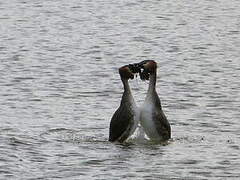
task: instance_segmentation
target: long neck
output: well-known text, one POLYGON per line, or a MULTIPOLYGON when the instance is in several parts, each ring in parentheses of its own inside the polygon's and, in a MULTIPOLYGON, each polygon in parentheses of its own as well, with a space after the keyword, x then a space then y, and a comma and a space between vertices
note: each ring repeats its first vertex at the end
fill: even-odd
POLYGON ((127 79, 122 79, 122 82, 124 87, 124 91, 122 97, 121 104, 125 104, 128 103, 126 104, 134 102, 131 92, 131 90, 127 79))
POLYGON ((157 108, 158 106, 161 110, 162 106, 161 108, 161 102, 156 91, 156 72, 155 72, 151 74, 150 73, 150 77, 149 81, 150 79, 147 95, 146 100, 150 100, 152 104, 153 103, 157 108))
POLYGON ((124 94, 126 92, 127 93, 131 93, 130 87, 127 79, 122 79, 122 81, 124 88, 124 94))
POLYGON ((148 94, 151 93, 155 92, 156 82, 156 72, 155 72, 151 74, 150 73, 149 81, 148 94))

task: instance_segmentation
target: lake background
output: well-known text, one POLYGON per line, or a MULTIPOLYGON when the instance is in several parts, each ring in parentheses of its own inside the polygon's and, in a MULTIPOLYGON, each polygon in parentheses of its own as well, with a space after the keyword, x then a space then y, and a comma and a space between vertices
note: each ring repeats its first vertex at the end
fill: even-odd
MULTIPOLYGON (((0 179, 180 179, 238 179, 240 175, 240 90, 240 4, 238 0, 177 0, 173 1, 163 0, 123 0, 112 2, 105 0, 88 1, 84 0, 43 0, 10 0, 0 2, 0 147, 0 179), (117 69, 126 64, 143 61, 141 60, 154 59, 158 64, 157 91, 161 99, 164 112, 168 118, 172 128, 172 139, 168 145, 145 143, 115 144, 108 142, 108 132, 110 120, 113 113, 118 108, 123 90, 117 69)), ((144 99, 148 83, 137 78, 130 81, 134 96, 139 107, 144 99)))

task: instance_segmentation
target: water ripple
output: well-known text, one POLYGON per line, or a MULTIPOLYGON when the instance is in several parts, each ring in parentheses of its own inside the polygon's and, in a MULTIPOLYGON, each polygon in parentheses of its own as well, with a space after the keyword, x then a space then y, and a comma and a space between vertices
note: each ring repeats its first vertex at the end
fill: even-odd
MULTIPOLYGON (((239 109, 240 105, 239 92, 239 44, 239 1, 211 1, 201 0, 197 2, 175 1, 117 1, 113 3, 102 0, 96 1, 40 1, 29 1, 0 2, 0 18, 3 25, 0 30, 0 90, 0 120, 1 124, 0 131, 0 179, 132 179, 236 179, 240 176, 239 171, 239 109), (161 99, 163 108, 171 124, 173 137, 167 144, 160 144, 149 141, 140 142, 135 139, 123 144, 108 142, 109 123, 112 115, 119 105, 123 89, 117 69, 123 65, 140 61, 146 59, 156 60, 158 64, 157 91, 161 99)), ((140 106, 144 99, 147 89, 147 83, 138 79, 130 82, 136 102, 140 106)))

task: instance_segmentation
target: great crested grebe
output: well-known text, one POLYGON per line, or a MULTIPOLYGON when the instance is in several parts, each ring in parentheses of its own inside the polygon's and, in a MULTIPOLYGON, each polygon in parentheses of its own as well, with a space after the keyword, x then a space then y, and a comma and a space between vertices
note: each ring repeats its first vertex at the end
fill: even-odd
POLYGON ((161 105, 161 103, 155 88, 156 88, 157 64, 156 62, 152 60, 147 60, 149 61, 143 61, 142 64, 144 71, 144 73, 146 73, 150 76, 146 78, 148 79, 149 77, 149 85, 146 98, 145 98, 143 106, 141 107, 140 114, 140 123, 144 130, 146 134, 151 140, 156 141, 163 141, 167 140, 171 138, 171 128, 169 123, 166 117, 163 112, 161 105))
POLYGON ((133 98, 130 87, 128 81, 129 79, 133 79, 134 75, 131 71, 129 67, 130 66, 124 66, 120 68, 119 69, 119 73, 123 84, 124 90, 121 101, 120 106, 113 115, 111 119, 110 126, 109 137, 109 141, 113 142, 117 141, 118 142, 123 142, 129 138, 134 132, 137 126, 139 117, 138 116, 138 112, 137 107, 133 98))

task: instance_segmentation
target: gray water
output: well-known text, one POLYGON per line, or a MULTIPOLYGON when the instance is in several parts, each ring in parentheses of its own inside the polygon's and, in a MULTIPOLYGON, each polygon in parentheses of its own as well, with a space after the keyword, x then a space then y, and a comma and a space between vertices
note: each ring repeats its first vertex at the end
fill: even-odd
MULTIPOLYGON (((240 118, 240 61, 240 4, 238 0, 183 0, 179 1, 159 0, 108 1, 104 0, 91 1, 87 0, 31 0, 8 0, 0 2, 0 165, 0 179, 195 179, 239 179, 240 175, 240 118), (142 61, 147 59, 154 59, 158 64, 157 91, 161 99, 164 112, 168 118, 172 128, 172 139, 165 145, 148 142, 142 143, 133 141, 125 144, 116 144, 108 142, 108 130, 111 117, 119 105, 123 90, 117 69, 126 64, 142 61)), ((144 99, 148 83, 136 78, 130 82, 137 104, 140 106, 144 99)))

